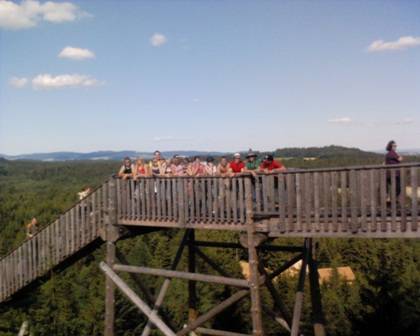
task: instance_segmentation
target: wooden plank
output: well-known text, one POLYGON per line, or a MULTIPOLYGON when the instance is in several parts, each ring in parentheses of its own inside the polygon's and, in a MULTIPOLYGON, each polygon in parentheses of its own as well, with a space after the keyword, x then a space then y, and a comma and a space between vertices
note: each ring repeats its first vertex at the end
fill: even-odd
MULTIPOLYGON (((89 220, 91 228, 91 240, 95 239, 97 237, 98 233, 97 222, 98 218, 97 213, 98 209, 97 202, 97 192, 95 191, 91 196, 90 201, 91 199, 91 212, 89 216, 89 220)), ((118 185, 117 181, 116 180, 116 185, 118 185)), ((117 193, 117 198, 118 196, 118 191, 117 193)), ((116 207, 119 208, 119 206, 116 207)))
POLYGON ((156 215, 158 220, 162 220, 162 199, 163 195, 162 194, 162 190, 161 185, 163 181, 159 178, 157 178, 155 179, 156 199, 156 215))
POLYGON ((359 200, 359 196, 357 186, 357 175, 355 170, 351 170, 349 174, 349 178, 351 197, 350 196, 351 218, 351 230, 354 234, 355 233, 357 232, 359 228, 358 217, 359 203, 360 204, 359 200))
POLYGON ((402 232, 406 232, 407 228, 407 224, 406 205, 406 189, 407 183, 406 172, 407 172, 406 168, 400 168, 400 174, 401 192, 399 196, 400 208, 401 218, 400 229, 402 232))
POLYGON ((381 169, 380 172, 380 192, 381 212, 381 231, 386 233, 387 229, 387 190, 386 185, 387 181, 386 180, 386 173, 385 169, 381 169))
POLYGON ((261 212, 261 194, 262 180, 262 176, 257 176, 255 179, 255 190, 256 196, 255 194, 256 200, 256 212, 261 212))
POLYGON ((306 224, 306 232, 312 232, 313 230, 313 221, 312 212, 313 206, 312 208, 313 190, 313 177, 311 173, 306 173, 305 175, 304 173, 305 179, 305 202, 306 224))
POLYGON ((136 209, 137 209, 136 205, 136 201, 138 198, 137 187, 137 183, 132 179, 129 180, 130 184, 130 193, 129 195, 131 199, 130 207, 131 209, 130 214, 132 219, 137 219, 137 213, 136 209))
POLYGON ((296 231, 301 232, 302 230, 302 186, 301 179, 302 175, 298 173, 295 175, 296 191, 296 231))
POLYGON ((103 197, 102 201, 103 207, 103 227, 104 229, 108 222, 106 219, 107 217, 109 220, 109 211, 108 213, 109 205, 109 193, 110 195, 109 188, 109 182, 108 182, 104 184, 102 188, 103 190, 103 197))
POLYGON ((347 173, 346 171, 342 171, 341 173, 340 171, 340 185, 341 207, 341 226, 340 231, 343 232, 347 232, 348 230, 348 211, 347 213, 348 205, 348 198, 347 177, 347 173))
POLYGON ((331 211, 331 205, 330 201, 331 199, 330 178, 330 173, 328 172, 324 172, 323 175, 323 205, 324 209, 323 214, 323 231, 325 232, 329 232, 330 215, 331 211))
POLYGON ((210 178, 207 178, 206 181, 206 185, 207 197, 206 195, 207 201, 207 215, 206 217, 209 222, 213 221, 212 220, 214 208, 213 210, 213 182, 214 180, 210 178))
POLYGON ((419 168, 413 167, 411 169, 411 190, 412 210, 411 212, 412 214, 411 231, 414 232, 418 230, 418 186, 418 174, 419 168))
POLYGON ((278 212, 279 210, 279 219, 278 230, 282 233, 286 232, 286 201, 287 201, 285 181, 286 178, 284 174, 279 174, 278 177, 278 191, 279 207, 278 212))
POLYGON ((61 247, 60 226, 60 221, 59 219, 55 221, 53 225, 54 229, 54 241, 55 249, 54 247, 55 254, 54 259, 54 263, 57 264, 60 262, 60 251, 61 247))
POLYGON ((397 200, 396 189, 397 187, 396 182, 397 184, 396 177, 396 171, 395 169, 391 169, 390 173, 391 181, 390 191, 391 211, 391 231, 396 233, 397 229, 397 225, 396 221, 397 213, 397 200))
POLYGON ((334 232, 338 232, 338 200, 337 196, 338 190, 338 179, 337 172, 331 172, 331 201, 332 205, 331 209, 332 219, 331 218, 332 224, 332 231, 334 232))
POLYGON ((193 217, 192 209, 192 205, 193 199, 190 192, 192 190, 192 186, 190 182, 190 179, 182 179, 183 185, 184 208, 185 215, 184 216, 184 220, 185 218, 184 224, 188 222, 190 222, 193 217))
POLYGON ((316 172, 314 173, 313 174, 313 185, 314 189, 313 193, 314 207, 314 228, 316 232, 319 232, 321 228, 320 225, 320 197, 321 199, 320 192, 320 185, 321 187, 320 178, 320 173, 316 172))
POLYGON ((32 281, 34 277, 34 269, 33 271, 34 263, 34 259, 33 244, 32 240, 28 240, 27 242, 28 246, 28 258, 29 258, 28 262, 29 266, 28 275, 28 281, 32 281))
POLYGON ((274 175, 272 174, 268 175, 267 176, 267 183, 266 187, 267 201, 267 211, 270 212, 274 212, 275 210, 274 188, 274 175))
POLYGON ((65 236, 66 240, 65 245, 66 247, 64 256, 66 257, 70 254, 71 248, 71 231, 70 218, 70 214, 68 211, 64 214, 65 218, 65 222, 66 234, 65 236))
POLYGON ((246 219, 245 191, 245 186, 244 186, 246 177, 244 178, 240 178, 238 179, 239 189, 238 193, 239 213, 239 218, 238 218, 241 224, 245 223, 246 219))
POLYGON ((171 206, 173 209, 173 216, 172 220, 175 221, 177 221, 179 217, 179 205, 177 201, 178 183, 176 178, 174 178, 171 180, 172 186, 172 193, 171 206))
POLYGON ((166 197, 165 197, 167 208, 167 220, 172 220, 173 216, 173 209, 172 186, 172 179, 168 179, 166 182, 166 197))
POLYGON ((188 206, 185 203, 185 186, 184 186, 187 181, 183 179, 177 179, 179 180, 175 180, 177 184, 178 204, 179 204, 178 211, 178 222, 181 226, 181 227, 185 225, 186 221, 186 211, 188 210, 184 209, 188 206))
POLYGON ((206 192, 205 185, 205 178, 200 178, 200 202, 201 208, 200 206, 201 211, 200 215, 201 221, 207 221, 206 210, 206 195, 205 190, 206 192))
POLYGON ((361 219, 361 229, 364 233, 368 231, 367 220, 367 214, 368 198, 367 200, 368 194, 368 189, 369 185, 367 182, 367 175, 366 177, 367 172, 365 171, 359 171, 359 180, 360 200, 361 216, 360 221, 361 219))
POLYGON ((370 221, 371 223, 370 228, 371 226, 370 231, 375 232, 377 231, 377 219, 378 189, 379 186, 378 181, 379 181, 378 177, 379 171, 377 170, 370 170, 369 172, 369 176, 370 204, 370 221))
POLYGON ((116 179, 117 198, 117 203, 118 205, 117 210, 117 214, 118 218, 122 218, 122 196, 121 183, 121 179, 116 179))
POLYGON ((220 222, 224 222, 225 220, 225 195, 226 183, 229 183, 229 179, 227 178, 223 178, 220 180, 219 197, 219 209, 220 211, 219 216, 219 220, 220 222))
POLYGON ((150 187, 151 179, 146 179, 144 182, 144 194, 145 210, 145 214, 143 217, 144 220, 148 220, 151 219, 151 202, 150 187))
POLYGON ((86 200, 82 200, 80 204, 80 247, 84 246, 89 242, 89 238, 88 227, 86 224, 86 219, 87 205, 86 200))
POLYGON ((45 228, 45 239, 45 271, 48 271, 50 268, 52 264, 51 261, 51 224, 45 228))
POLYGON ((227 220, 229 223, 232 219, 233 223, 237 223, 238 219, 238 188, 239 178, 235 178, 237 177, 231 179, 231 189, 230 196, 228 191, 227 196, 227 220))
POLYGON ((80 248, 80 218, 76 210, 80 211, 80 207, 78 206, 74 207, 69 210, 70 214, 71 222, 71 232, 72 240, 71 251, 71 255, 80 248))
POLYGON ((81 246, 82 232, 81 224, 82 222, 82 218, 81 214, 82 210, 80 204, 80 203, 73 207, 74 217, 74 223, 75 243, 74 250, 77 251, 79 250, 81 246))
POLYGON ((264 213, 269 212, 270 207, 269 206, 268 186, 269 180, 268 182, 268 177, 267 175, 263 175, 262 178, 262 212, 264 213))
POLYGON ((140 181, 140 190, 141 208, 141 214, 140 218, 144 221, 147 217, 147 192, 146 181, 148 180, 142 179, 140 181))
POLYGON ((287 225, 288 223, 287 231, 290 232, 294 232, 295 230, 294 226, 295 200, 295 190, 294 175, 290 174, 286 174, 287 193, 287 197, 288 201, 287 208, 288 218, 287 225))

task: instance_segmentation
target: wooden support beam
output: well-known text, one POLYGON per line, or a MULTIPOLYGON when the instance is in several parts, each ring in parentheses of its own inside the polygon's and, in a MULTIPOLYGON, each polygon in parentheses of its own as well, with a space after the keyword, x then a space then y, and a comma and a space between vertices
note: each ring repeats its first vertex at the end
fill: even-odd
POLYGON ((248 287, 248 281, 243 279, 224 277, 220 276, 186 272, 160 269, 146 267, 115 264, 113 268, 116 271, 128 272, 166 277, 167 278, 176 278, 195 281, 199 281, 233 286, 238 287, 248 287))
MULTIPOLYGON (((156 300, 153 309, 153 313, 158 313, 161 306, 165 297, 171 281, 171 278, 166 278, 163 283, 160 289, 156 300)), ((183 251, 187 241, 190 230, 186 230, 182 239, 179 246, 174 259, 171 265, 171 270, 175 270, 181 259, 183 251)), ((153 321, 149 319, 142 333, 142 336, 148 336, 150 333, 153 321)))
MULTIPOLYGON (((133 282, 137 288, 141 291, 145 298, 145 302, 150 305, 155 301, 152 294, 146 286, 144 286, 144 285, 140 279, 138 274, 132 273, 128 273, 129 277, 133 280, 133 282)), ((170 318, 165 312, 161 311, 160 310, 160 314, 163 320, 171 329, 175 329, 175 326, 170 319, 170 318)), ((116 258, 117 262, 119 263, 124 262, 122 263, 128 264, 128 262, 124 255, 122 255, 117 249, 116 258)))
POLYGON ((247 229, 249 269, 250 273, 249 282, 251 301, 251 313, 253 329, 253 336, 262 336, 263 332, 261 304, 259 276, 258 267, 258 258, 255 240, 254 242, 256 231, 255 224, 253 220, 253 208, 252 191, 251 178, 246 178, 245 183, 246 216, 246 225, 247 229))
POLYGON ((293 316, 292 321, 291 336, 298 336, 299 332, 301 314, 303 305, 304 287, 306 272, 308 261, 309 252, 308 243, 308 239, 305 239, 305 250, 298 281, 297 290, 295 298, 295 302, 293 316))
POLYGON ((248 290, 241 290, 231 296, 227 299, 221 302, 221 303, 214 307, 204 314, 200 316, 194 321, 178 332, 177 333, 178 336, 182 336, 185 335, 199 327, 230 306, 248 295, 248 290))
MULTIPOLYGON (((145 298, 146 303, 150 304, 154 302, 154 299, 152 294, 144 285, 140 279, 138 274, 133 273, 129 273, 129 276, 132 280, 136 286, 141 291, 145 298)), ((128 264, 128 260, 126 259, 124 255, 117 250, 116 253, 116 263, 123 264, 128 264)))
POLYGON ((264 277, 265 284, 272 297, 274 304, 275 313, 280 313, 284 320, 287 324, 287 326, 290 330, 291 322, 291 318, 290 313, 280 296, 272 281, 272 280, 266 271, 263 263, 262 258, 260 258, 259 265, 259 270, 260 272, 264 277))
POLYGON ((209 265, 216 271, 220 274, 225 277, 230 277, 230 275, 225 271, 216 263, 209 257, 197 247, 195 247, 195 251, 198 256, 209 265))
POLYGON ((140 299, 124 281, 113 271, 109 265, 102 261, 99 266, 106 275, 121 291, 126 297, 142 311, 165 336, 174 336, 176 335, 161 319, 156 312, 151 309, 144 301, 140 299))
POLYGON ((313 244, 312 237, 309 241, 309 275, 310 287, 312 310, 312 319, 314 331, 314 336, 326 336, 325 327, 325 318, 323 312, 320 289, 319 284, 319 279, 317 263, 315 245, 313 244))
MULTIPOLYGON (((105 286, 106 290, 105 297, 105 331, 104 336, 114 336, 115 320, 115 286, 113 282, 106 276, 105 286)), ((106 261, 109 265, 113 265, 115 261, 115 243, 107 240, 106 245, 106 261)))
POLYGON ((274 271, 269 274, 269 278, 272 279, 273 279, 292 266, 297 262, 303 258, 303 254, 298 254, 288 261, 286 262, 280 267, 274 271))
POLYGON ((240 333, 213 329, 200 327, 196 329, 196 333, 197 332, 204 335, 225 336, 250 336, 252 335, 240 333))
MULTIPOLYGON (((204 247, 224 248, 241 249, 246 249, 245 247, 238 243, 227 242, 207 241, 200 241, 196 240, 194 244, 195 246, 204 247)), ((277 252, 275 251, 284 252, 302 252, 303 248, 299 246, 292 246, 272 245, 262 245, 259 247, 261 250, 277 252)))
MULTIPOLYGON (((196 281, 188 280, 188 320, 190 324, 192 322, 198 317, 197 306, 196 281)), ((188 273, 196 273, 196 260, 194 247, 195 235, 195 230, 190 230, 188 240, 188 273)))
MULTIPOLYGON (((117 217, 116 213, 117 211, 116 186, 115 182, 112 178, 108 185, 109 189, 108 200, 109 206, 107 219, 105 222, 106 253, 106 261, 108 265, 113 266, 115 262, 116 254, 116 247, 115 242, 117 239, 118 228, 114 225, 117 223, 117 217)), ((106 277, 105 285, 106 289, 105 298, 105 329, 104 336, 114 336, 115 322, 115 286, 109 277, 106 277)))

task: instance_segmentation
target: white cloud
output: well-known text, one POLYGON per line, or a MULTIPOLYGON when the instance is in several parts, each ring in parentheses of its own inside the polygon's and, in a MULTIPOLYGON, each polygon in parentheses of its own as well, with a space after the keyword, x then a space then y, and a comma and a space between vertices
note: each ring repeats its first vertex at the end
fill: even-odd
POLYGON ((40 74, 32 79, 32 85, 34 89, 48 89, 55 88, 78 87, 85 87, 96 86, 104 83, 92 77, 86 75, 74 74, 66 74, 54 76, 50 74, 40 74))
POLYGON ((352 119, 348 117, 339 117, 341 118, 337 118, 329 119, 328 121, 329 123, 338 124, 348 124, 352 123, 352 119))
POLYGON ((91 51, 87 49, 78 48, 69 46, 67 46, 59 53, 58 57, 62 58, 66 58, 74 60, 79 60, 90 59, 95 58, 95 54, 91 51))
POLYGON ((21 88, 25 87, 28 82, 28 79, 24 77, 21 78, 17 77, 13 77, 9 80, 9 84, 14 87, 17 88, 21 88))
POLYGON ((48 1, 44 3, 34 0, 25 0, 20 2, 20 4, 7 0, 0 0, 0 28, 15 30, 35 27, 41 21, 45 21, 54 23, 71 22, 88 15, 87 13, 82 11, 79 7, 69 2, 59 2, 48 1))
POLYGON ((159 47, 167 43, 167 39, 165 35, 158 33, 156 33, 151 36, 150 41, 151 45, 155 47, 159 47))
POLYGON ((393 51, 398 50, 402 50, 418 46, 420 46, 420 37, 407 36, 403 36, 398 39, 399 40, 386 42, 382 40, 377 40, 371 43, 367 50, 370 52, 393 51))

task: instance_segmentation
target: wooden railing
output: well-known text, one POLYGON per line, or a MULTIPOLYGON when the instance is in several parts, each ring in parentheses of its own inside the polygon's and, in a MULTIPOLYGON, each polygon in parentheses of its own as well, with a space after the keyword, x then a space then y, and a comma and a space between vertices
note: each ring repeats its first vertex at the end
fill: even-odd
POLYGON ((108 203, 109 182, 106 182, 87 197, 61 215, 51 224, 43 228, 31 238, 26 240, 22 244, 0 260, 0 303, 22 288, 29 284, 36 279, 43 276, 50 270, 80 250, 98 237, 103 226, 107 215, 108 203))
POLYGON ((143 178, 136 181, 132 180, 117 180, 117 189, 118 219, 119 223, 147 222, 151 225, 163 225, 170 223, 181 227, 189 224, 200 223, 204 227, 210 225, 214 228, 231 225, 236 226, 244 226, 246 219, 246 195, 251 193, 246 184, 249 177, 242 176, 229 178, 213 177, 197 177, 193 178, 181 177, 143 178))
POLYGON ((137 181, 114 179, 108 181, 36 234, 0 260, 0 303, 79 251, 103 234, 105 225, 110 224, 184 228, 223 229, 245 231, 248 223, 255 222, 258 230, 268 232, 271 236, 308 237, 318 236, 333 237, 361 237, 420 238, 419 218, 420 214, 420 163, 393 166, 374 166, 294 171, 269 175, 225 177, 180 177, 142 178, 137 181), (110 213, 115 214, 115 218, 110 219, 110 213))
POLYGON ((394 166, 364 166, 336 169, 322 169, 291 172, 281 174, 258 176, 255 185, 255 213, 263 217, 278 216, 277 224, 272 229, 286 235, 300 234, 305 235, 309 233, 322 235, 331 233, 337 236, 342 233, 374 233, 380 236, 388 236, 420 237, 419 230, 420 191, 419 187, 420 175, 420 163, 394 166))
POLYGON ((123 224, 132 224, 164 226, 233 229, 244 230, 247 219, 247 213, 255 220, 265 221, 268 226, 267 230, 279 235, 309 235, 336 234, 375 233, 371 236, 397 236, 400 232, 403 237, 418 236, 419 216, 419 195, 420 163, 390 166, 363 166, 334 169, 322 169, 291 171, 282 173, 252 176, 246 175, 229 178, 221 177, 174 177, 144 178, 137 180, 117 180, 118 221, 123 224), (252 196, 252 209, 246 209, 246 194, 252 196))

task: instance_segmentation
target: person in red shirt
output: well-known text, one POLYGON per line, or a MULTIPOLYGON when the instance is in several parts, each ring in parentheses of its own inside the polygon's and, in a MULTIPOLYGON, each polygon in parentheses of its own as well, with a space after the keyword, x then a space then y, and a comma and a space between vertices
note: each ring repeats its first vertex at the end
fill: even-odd
POLYGON ((259 171, 265 173, 269 173, 284 172, 286 169, 282 163, 275 160, 274 159, 272 155, 266 155, 264 158, 263 162, 260 164, 259 171))
POLYGON ((244 163, 241 159, 241 157, 240 153, 235 153, 234 155, 234 159, 231 163, 230 161, 230 168, 233 174, 239 174, 243 172, 245 168, 245 164, 244 163))

